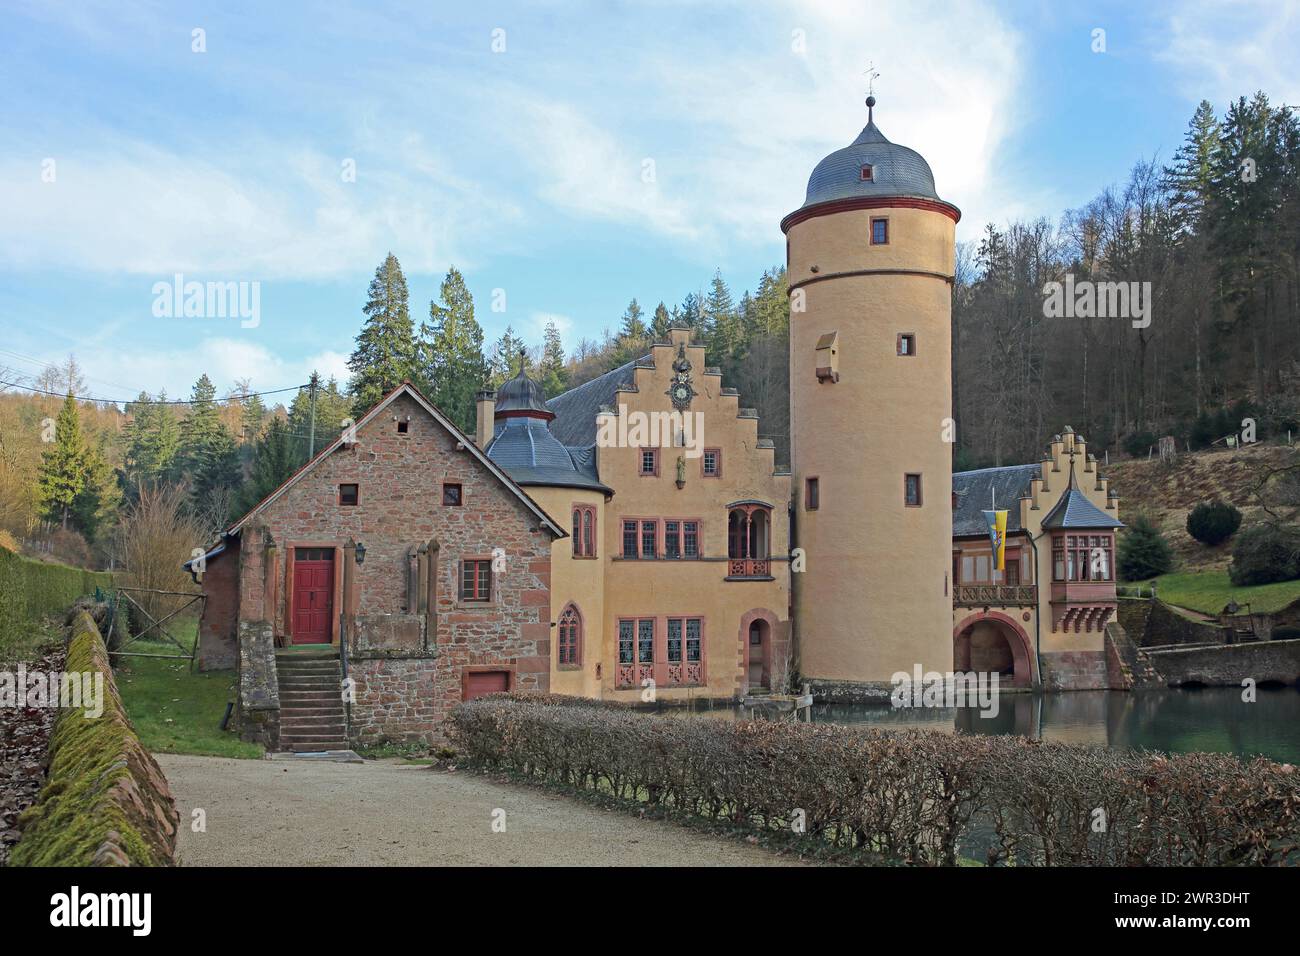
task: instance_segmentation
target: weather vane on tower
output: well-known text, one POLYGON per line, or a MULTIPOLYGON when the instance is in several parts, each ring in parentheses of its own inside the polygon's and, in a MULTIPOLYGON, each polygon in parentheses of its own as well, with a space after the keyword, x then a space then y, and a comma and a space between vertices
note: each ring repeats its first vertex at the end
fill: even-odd
POLYGON ((868 68, 864 75, 868 77, 868 95, 866 99, 866 104, 869 109, 869 123, 873 121, 873 108, 876 101, 874 95, 874 80, 882 74, 874 69, 874 61, 869 63, 868 68))

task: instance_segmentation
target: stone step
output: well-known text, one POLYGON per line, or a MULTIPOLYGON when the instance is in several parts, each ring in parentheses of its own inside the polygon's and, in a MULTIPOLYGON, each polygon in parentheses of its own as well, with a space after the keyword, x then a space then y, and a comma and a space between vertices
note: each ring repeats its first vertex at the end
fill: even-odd
POLYGON ((296 753, 309 753, 336 750, 349 750, 349 744, 341 738, 334 739, 323 739, 319 741, 301 742, 286 744, 282 741, 282 749, 288 751, 296 753))
POLYGON ((337 661, 319 661, 291 662, 282 660, 277 663, 277 670, 282 673, 337 673, 340 669, 337 661))
POLYGON ((319 678, 295 677, 291 676, 286 678, 282 676, 278 682, 281 687, 297 689, 337 689, 341 687, 341 681, 327 677, 319 678))
POLYGON ((335 724, 297 725, 281 728, 281 739, 300 740, 323 736, 342 739, 345 735, 345 727, 341 721, 335 724))
POLYGON ((293 706, 287 707, 281 706, 282 721, 289 718, 307 718, 328 717, 340 720, 344 717, 345 711, 342 706, 320 705, 321 706, 293 706))

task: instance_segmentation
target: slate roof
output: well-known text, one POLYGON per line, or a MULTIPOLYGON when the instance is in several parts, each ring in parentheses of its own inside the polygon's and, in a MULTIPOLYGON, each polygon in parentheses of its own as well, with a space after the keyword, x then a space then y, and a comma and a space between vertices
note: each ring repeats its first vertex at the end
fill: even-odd
POLYGON ((957 495, 953 518, 953 536, 987 535, 989 529, 981 511, 992 507, 995 491, 997 507, 1009 510, 1007 532, 1020 531, 1018 499, 1030 493, 1030 481, 1041 474, 1039 463, 981 469, 953 474, 953 492, 957 495))
POLYGON ((1122 522, 1100 509, 1090 501, 1084 493, 1074 486, 1072 477, 1070 486, 1042 522, 1043 528, 1078 529, 1112 529, 1124 526, 1122 522))
POLYGON ((612 494, 611 490, 599 480, 593 447, 569 449, 559 441, 541 418, 512 417, 498 420, 493 438, 485 450, 489 458, 506 471, 515 482, 522 486, 537 486, 588 488, 612 494))
POLYGON ((525 374, 522 368, 514 377, 503 384, 496 395, 495 413, 509 412, 535 411, 550 417, 551 411, 547 408, 542 387, 525 374))
POLYGON ((803 208, 835 200, 859 196, 912 197, 938 200, 933 174, 926 160, 915 150, 890 142, 873 122, 869 121, 858 137, 848 146, 831 153, 818 163, 810 176, 803 208), (863 180, 861 174, 864 163, 873 166, 872 180, 863 180))
POLYGON ((616 406, 615 395, 618 388, 634 384, 634 367, 651 359, 647 354, 605 374, 556 396, 545 404, 557 416, 552 423, 552 432, 563 445, 573 448, 588 448, 596 443, 596 415, 602 405, 616 406))

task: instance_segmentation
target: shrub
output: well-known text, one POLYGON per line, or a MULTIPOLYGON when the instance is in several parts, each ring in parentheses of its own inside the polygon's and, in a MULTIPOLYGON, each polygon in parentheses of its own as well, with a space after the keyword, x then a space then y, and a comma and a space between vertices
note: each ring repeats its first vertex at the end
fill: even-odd
POLYGON ((39 623, 46 617, 63 613, 78 597, 93 593, 97 587, 111 588, 113 581, 111 574, 32 560, 0 548, 0 661, 13 648, 24 646, 39 623))
POLYGON ((1229 573, 1230 581, 1237 586, 1257 585, 1292 580, 1300 577, 1300 536, 1296 529, 1269 524, 1259 524, 1248 528, 1237 536, 1234 543, 1229 573))
POLYGON ((1157 444, 1159 438, 1152 432, 1143 430, 1131 433, 1123 439, 1122 446, 1125 452, 1134 458, 1146 456, 1151 447, 1157 444))
POLYGON ((1213 866, 1300 864, 1295 818, 1300 811, 1300 777, 1290 765, 1204 753, 1172 755, 1051 743, 1012 736, 955 735, 932 731, 887 731, 831 724, 714 721, 647 714, 585 702, 533 701, 526 695, 494 695, 462 704, 451 713, 451 737, 470 764, 510 772, 534 780, 612 795, 631 809, 655 808, 761 832, 790 834, 796 821, 805 842, 918 864, 952 865, 978 841, 988 864, 1213 866), (1105 829, 1093 826, 1099 807, 1105 815, 1105 829))
POLYGON ((1208 546, 1218 545, 1233 535, 1240 526, 1242 518, 1241 512, 1230 504, 1216 500, 1212 502, 1202 502, 1195 506, 1188 515, 1186 525, 1189 534, 1198 541, 1208 546))
POLYGON ((449 722, 452 738, 470 764, 514 773, 534 780, 612 795, 631 808, 651 807, 755 831, 790 835, 796 821, 809 848, 832 847, 909 863, 952 865, 978 843, 989 864, 1102 865, 1275 865, 1300 863, 1295 817, 1300 811, 1300 773, 1262 758, 1247 763, 1228 755, 1194 754, 1177 756, 1040 742, 1023 737, 968 735, 916 730, 890 731, 830 724, 722 721, 646 714, 595 705, 566 706, 552 698, 538 703, 522 695, 492 695, 456 707, 449 722), (1106 814, 1103 833, 1093 826, 1098 807, 1106 814))
POLYGON ((1167 573, 1173 567, 1173 554, 1169 545, 1153 522, 1146 515, 1138 515, 1121 534, 1118 544, 1117 567, 1122 579, 1128 581, 1143 581, 1167 573))

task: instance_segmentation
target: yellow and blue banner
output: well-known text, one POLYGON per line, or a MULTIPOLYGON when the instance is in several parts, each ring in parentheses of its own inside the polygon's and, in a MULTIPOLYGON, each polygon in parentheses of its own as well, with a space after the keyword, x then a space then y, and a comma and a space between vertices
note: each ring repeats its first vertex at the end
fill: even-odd
POLYGON ((994 568, 999 571, 1005 570, 1005 540, 1008 510, 983 510, 982 513, 988 525, 989 535, 993 550, 994 568))

